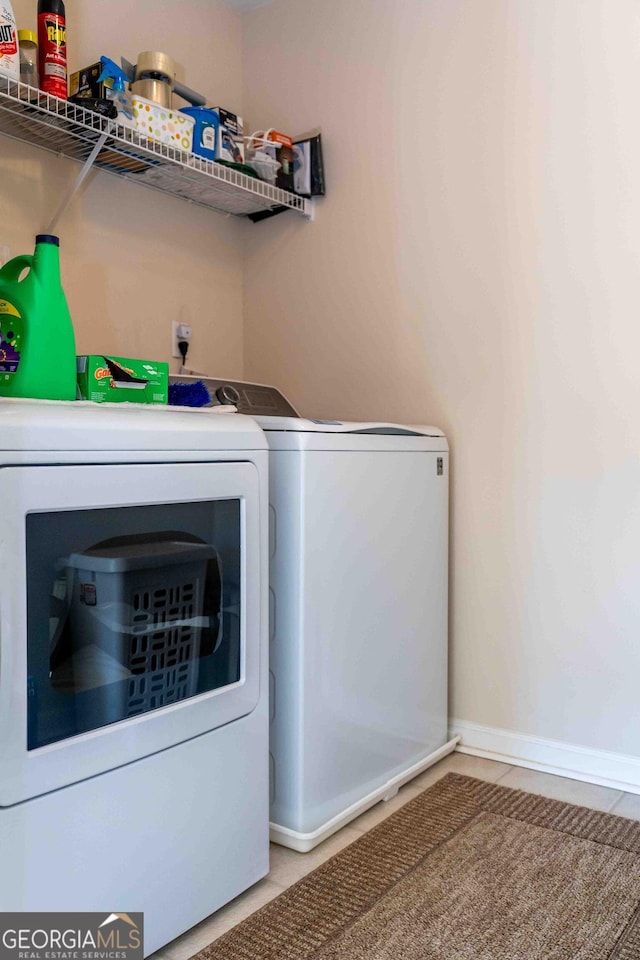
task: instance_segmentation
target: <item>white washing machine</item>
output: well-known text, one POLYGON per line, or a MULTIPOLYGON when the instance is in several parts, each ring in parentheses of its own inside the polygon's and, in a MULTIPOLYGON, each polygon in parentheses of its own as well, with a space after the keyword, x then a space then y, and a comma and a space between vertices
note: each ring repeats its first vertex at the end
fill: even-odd
POLYGON ((447 440, 439 429, 388 424, 324 422, 303 419, 277 390, 266 385, 206 380, 220 402, 233 402, 241 412, 253 415, 265 431, 269 444, 270 524, 269 580, 270 586, 271 840, 306 852, 379 800, 391 798, 399 787, 455 748, 456 740, 447 740, 447 626, 449 454, 447 440))
POLYGON ((263 877, 268 872, 267 447, 263 433, 250 418, 168 408, 4 400, 0 402, 0 497, 4 507, 0 557, 3 574, 0 620, 0 903, 2 911, 143 911, 145 953, 152 953, 263 877))

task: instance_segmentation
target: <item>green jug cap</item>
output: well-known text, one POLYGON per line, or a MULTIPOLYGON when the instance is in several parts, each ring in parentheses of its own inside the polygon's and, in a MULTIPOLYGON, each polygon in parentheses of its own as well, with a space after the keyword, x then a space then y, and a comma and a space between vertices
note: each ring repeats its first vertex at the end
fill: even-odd
POLYGON ((59 237, 52 235, 43 234, 41 235, 36 235, 36 244, 43 243, 48 243, 57 246, 60 244, 59 237))

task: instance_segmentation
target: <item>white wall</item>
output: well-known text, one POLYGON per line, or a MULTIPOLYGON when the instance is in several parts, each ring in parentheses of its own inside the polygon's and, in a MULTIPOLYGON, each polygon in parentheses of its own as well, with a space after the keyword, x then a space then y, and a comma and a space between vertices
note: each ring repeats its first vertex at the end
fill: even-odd
MULTIPOLYGON (((242 375, 242 273, 244 224, 102 173, 95 172, 60 222, 62 274, 76 333, 78 351, 169 360, 171 319, 192 322, 194 333, 188 361, 198 368, 214 362, 231 377, 242 375)), ((161 49, 172 55, 178 65, 178 77, 222 105, 242 107, 241 17, 221 0, 191 0, 187 3, 158 4, 147 0, 91 0, 66 4, 70 70, 95 62, 103 53, 118 61, 122 54, 134 62, 140 50, 161 49)), ((61 194, 80 171, 80 166, 2 137, 0 144, 0 244, 10 246, 13 254, 32 252, 35 233, 43 230, 57 208, 61 194)), ((32 0, 12 0, 19 27, 35 29, 36 5, 32 0)))
POLYGON ((447 430, 452 446, 452 715, 473 722, 640 757, 640 6, 633 0, 406 0, 396 4, 385 0, 280 0, 244 16, 245 111, 254 126, 274 125, 296 133, 320 124, 325 138, 328 194, 311 225, 288 214, 250 230, 245 283, 245 375, 280 385, 308 415, 434 422, 447 430))

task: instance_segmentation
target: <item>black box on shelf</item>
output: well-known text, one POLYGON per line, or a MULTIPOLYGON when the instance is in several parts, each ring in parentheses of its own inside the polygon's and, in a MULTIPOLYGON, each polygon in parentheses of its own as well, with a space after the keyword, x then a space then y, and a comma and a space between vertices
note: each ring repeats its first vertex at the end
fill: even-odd
POLYGON ((232 162, 243 163, 244 157, 243 121, 241 117, 221 107, 214 108, 219 118, 218 147, 216 153, 216 158, 232 162))
POLYGON ((68 94, 69 98, 83 99, 87 98, 106 99, 106 90, 111 88, 114 84, 111 80, 107 83, 97 81, 103 70, 102 64, 98 62, 73 73, 69 76, 68 89, 68 94))
POLYGON ((295 139, 293 145, 293 178, 294 182, 293 191, 299 195, 309 197, 325 195, 325 182, 321 135, 319 133, 314 135, 295 139))

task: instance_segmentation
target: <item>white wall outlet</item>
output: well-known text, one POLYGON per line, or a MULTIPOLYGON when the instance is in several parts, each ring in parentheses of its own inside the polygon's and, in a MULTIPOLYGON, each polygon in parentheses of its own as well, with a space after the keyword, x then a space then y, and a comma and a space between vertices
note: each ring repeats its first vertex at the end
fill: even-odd
POLYGON ((186 341, 190 343, 192 334, 191 324, 181 323, 177 321, 172 321, 172 357, 182 359, 182 355, 178 347, 178 341, 186 341))
POLYGON ((0 245, 0 268, 11 259, 11 248, 7 245, 0 245))

